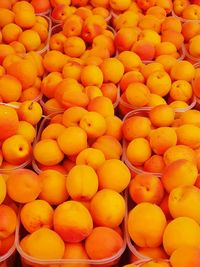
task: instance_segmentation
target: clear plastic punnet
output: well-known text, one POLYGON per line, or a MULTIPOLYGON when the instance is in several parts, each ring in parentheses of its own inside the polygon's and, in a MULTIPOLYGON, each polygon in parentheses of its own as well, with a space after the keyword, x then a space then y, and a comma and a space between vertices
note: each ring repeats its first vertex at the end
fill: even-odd
MULTIPOLYGON (((6 167, 4 168, 0 167, 0 174, 8 174, 13 171, 17 170, 30 166, 32 161, 32 155, 30 155, 30 158, 26 161, 19 165, 17 165, 13 167, 6 167)), ((0 105, 3 105, 11 107, 15 109, 18 109, 18 106, 11 104, 8 103, 4 103, 0 102, 0 105)), ((35 126, 36 132, 37 130, 37 126, 35 126)))
MULTIPOLYGON (((23 238, 23 230, 19 223, 17 228, 16 239, 16 246, 17 250, 20 255, 22 264, 22 267, 37 267, 41 266, 50 267, 63 267, 67 265, 65 264, 74 264, 75 267, 80 266, 81 267, 81 264, 87 264, 90 266, 102 266, 100 267, 108 266, 119 267, 118 262, 120 259, 126 248, 126 241, 124 237, 123 247, 113 256, 108 258, 100 259, 102 260, 82 259, 54 259, 48 260, 35 258, 30 256, 26 253, 25 252, 20 245, 20 240, 22 236, 23 238)), ((9 264, 8 266, 4 266, 6 267, 10 267, 9 264)), ((5 267, 3 266, 0 265, 0 267, 5 267)))
POLYGON ((173 11, 175 10, 172 10, 172 16, 177 18, 178 19, 183 23, 187 22, 191 22, 200 23, 200 20, 194 20, 186 19, 176 15, 177 14, 173 11))
MULTIPOLYGON (((156 173, 148 172, 138 168, 132 164, 131 163, 128 159, 126 155, 126 150, 128 143, 124 138, 123 141, 123 152, 122 159, 131 171, 132 173, 137 174, 150 174, 154 175, 158 177, 161 177, 161 173, 156 173)), ((124 121, 133 116, 139 115, 142 116, 147 117, 149 112, 152 108, 150 107, 146 107, 142 108, 133 110, 126 114, 127 115, 123 118, 123 122, 124 121)), ((177 113, 182 113, 187 111, 188 110, 192 109, 196 104, 196 97, 192 105, 192 107, 180 108, 178 108, 173 110, 177 113)))
POLYGON ((41 49, 37 51, 36 52, 41 55, 43 55, 47 50, 48 52, 49 46, 49 41, 51 33, 52 23, 50 18, 48 17, 50 16, 44 15, 36 14, 40 16, 41 16, 47 20, 48 24, 48 34, 47 39, 45 43, 45 46, 41 49))
MULTIPOLYGON (((139 108, 132 105, 124 101, 122 97, 119 97, 119 103, 118 103, 120 108, 120 112, 123 118, 123 116, 125 116, 124 119, 127 115, 128 117, 129 112, 134 111, 140 109, 149 110, 152 108, 150 107, 145 107, 139 108)), ((198 101, 197 97, 193 95, 193 97, 192 97, 190 102, 187 107, 183 108, 176 108, 175 111, 180 112, 184 112, 191 109, 195 107, 198 101)))
POLYGON ((15 242, 12 247, 10 249, 5 255, 1 256, 0 257, 0 267, 15 267, 14 263, 15 259, 15 253, 16 251, 15 242))

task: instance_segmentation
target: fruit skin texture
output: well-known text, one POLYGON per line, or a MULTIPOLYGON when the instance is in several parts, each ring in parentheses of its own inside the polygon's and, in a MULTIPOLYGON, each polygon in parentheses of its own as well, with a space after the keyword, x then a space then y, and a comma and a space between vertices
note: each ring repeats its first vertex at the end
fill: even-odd
POLYGON ((174 189, 170 192, 168 203, 169 209, 172 216, 174 218, 185 216, 189 217, 193 219, 198 223, 200 224, 200 212, 199 214, 200 206, 200 190, 198 187, 194 186, 182 186, 174 189))
POLYGON ((132 240, 136 243, 135 244, 141 247, 152 247, 152 248, 160 246, 162 242, 163 233, 167 223, 166 218, 163 212, 160 207, 154 204, 143 202, 134 207, 129 213, 128 218, 128 231, 132 240))
POLYGON ((195 246, 184 246, 179 248, 173 252, 170 258, 170 262, 173 267, 194 267, 199 267, 200 265, 200 248, 195 246))
POLYGON ((127 166, 121 161, 117 159, 111 159, 104 161, 104 163, 97 169, 97 173, 99 180, 99 189, 111 189, 116 191, 120 193, 127 187, 129 183, 131 178, 131 174, 127 166))
POLYGON ((4 200, 6 196, 7 188, 6 187, 6 183, 2 175, 0 177, 0 189, 1 187, 0 196, 0 206, 4 200))
POLYGON ((41 181, 36 173, 28 169, 21 169, 13 171, 8 175, 7 186, 7 191, 10 198, 15 201, 19 203, 23 203, 23 204, 34 200, 38 197, 40 193, 42 188, 42 184, 41 181))
POLYGON ((18 116, 16 110, 10 107, 6 106, 0 105, 0 130, 1 128, 0 137, 0 141, 2 141, 15 134, 16 134, 18 128, 19 122, 18 116))
POLYGON ((21 211, 20 215, 21 221, 26 230, 30 233, 34 232, 42 227, 52 228, 53 222, 53 209, 48 202, 47 202, 43 200, 35 200, 24 205, 21 211))
POLYGON ((0 223, 0 239, 3 239, 9 237, 15 231, 17 222, 17 218, 16 214, 12 208, 6 205, 2 204, 3 205, 0 205, 1 222, 0 223))
POLYGON ((66 184, 67 191, 73 200, 78 200, 76 201, 85 200, 90 200, 96 193, 98 189, 98 177, 96 173, 92 167, 85 165, 78 165, 73 167, 67 175, 66 184))
POLYGON ((83 149, 87 148, 87 135, 85 131, 79 127, 68 127, 59 135, 57 141, 59 146, 63 152, 67 155, 75 155, 82 151, 83 149))
POLYGON ((113 190, 108 189, 104 189, 99 191, 98 191, 92 199, 91 202, 90 207, 90 211, 95 225, 100 226, 106 226, 112 228, 114 228, 120 225, 124 217, 125 213, 125 202, 123 198, 120 194, 113 190), (110 205, 107 204, 110 203, 110 205))
POLYGON ((172 255, 172 254, 175 250, 184 246, 200 246, 200 228, 199 224, 192 219, 188 217, 180 217, 171 221, 166 227, 164 231, 163 238, 163 246, 165 250, 168 255, 172 255))
POLYGON ((96 259, 96 260, 105 258, 113 256, 115 254, 122 248, 123 244, 123 240, 121 236, 114 230, 110 228, 106 227, 95 227, 89 237, 86 240, 85 245, 86 251, 90 258, 92 259, 96 259))
POLYGON ((60 172, 56 170, 51 169, 47 170, 49 169, 42 171, 39 175, 40 178, 42 182, 42 188, 39 198, 46 201, 51 205, 58 205, 67 200, 68 196, 69 196, 66 187, 66 179, 65 175, 60 172))
POLYGON ((88 236, 89 236, 93 228, 93 223, 92 218, 88 210, 81 203, 76 201, 71 200, 61 204, 55 209, 54 214, 53 225, 54 223, 54 229, 62 238, 65 242, 80 242, 86 238, 88 236))
POLYGON ((26 245, 26 252, 31 256, 40 259, 58 259, 63 257, 65 248, 65 245, 63 241, 57 233, 47 228, 41 228, 33 233, 27 238, 26 245))
POLYGON ((40 163, 46 166, 49 166, 57 164, 63 160, 64 156, 64 154, 59 147, 56 141, 51 139, 43 139, 45 140, 40 140, 34 147, 33 152, 34 158, 40 163), (45 154, 45 158, 44 156, 45 154))
POLYGON ((198 171, 196 166, 195 163, 189 161, 184 159, 182 159, 173 162, 165 168, 165 169, 161 178, 161 180, 163 183, 165 189, 168 193, 175 188, 179 186, 185 186, 194 185, 198 175, 198 171))
POLYGON ((142 202, 147 202, 151 203, 158 204, 160 203, 164 195, 164 189, 160 180, 157 176, 152 175, 148 174, 137 174, 131 181, 129 185, 129 192, 131 197, 134 202, 138 204, 142 202))

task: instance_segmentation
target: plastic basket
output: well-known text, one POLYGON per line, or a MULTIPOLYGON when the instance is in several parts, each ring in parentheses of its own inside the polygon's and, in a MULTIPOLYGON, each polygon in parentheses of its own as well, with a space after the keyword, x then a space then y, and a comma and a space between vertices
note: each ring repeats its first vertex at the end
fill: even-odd
MULTIPOLYGON (((148 109, 146 110, 153 108, 151 107, 147 107, 149 106, 145 107, 147 106, 140 108, 138 108, 126 102, 121 98, 123 97, 119 97, 119 104, 122 105, 120 106, 126 110, 123 112, 122 113, 128 114, 129 112, 139 109, 148 109)), ((197 97, 196 96, 193 96, 192 100, 191 98, 191 101, 187 107, 183 108, 176 108, 175 110, 178 112, 184 112, 191 109, 195 107, 198 101, 197 97)), ((123 117, 123 114, 122 115, 123 117)))
MULTIPOLYGON (((145 171, 138 168, 132 164, 131 164, 126 155, 126 151, 127 145, 128 142, 124 139, 123 140, 123 152, 122 159, 124 162, 128 167, 131 171, 132 173, 137 174, 149 174, 154 175, 158 177, 161 177, 161 173, 154 173, 145 171)), ((137 109, 133 110, 126 114, 127 115, 123 118, 123 122, 124 121, 129 118, 136 115, 147 116, 149 111, 153 108, 150 107, 143 107, 145 108, 137 109)), ((192 107, 189 107, 185 108, 178 108, 173 110, 177 113, 181 113, 186 112, 186 111, 191 109, 192 107)), ((196 97, 195 100, 192 105, 193 105, 193 107, 196 105, 196 97)))
POLYGON ((200 23, 200 20, 194 20, 186 19, 176 15, 177 14, 173 11, 175 10, 172 10, 172 16, 178 19, 180 19, 178 20, 184 23, 185 22, 193 22, 200 23))
POLYGON ((50 20, 49 16, 37 14, 38 15, 39 15, 46 19, 48 23, 48 34, 45 46, 40 50, 36 51, 37 53, 41 55, 45 53, 49 48, 49 43, 51 31, 52 25, 51 18, 50 20))
POLYGON ((30 256, 26 253, 23 250, 20 245, 20 241, 21 237, 23 237, 25 233, 25 231, 20 222, 20 220, 18 220, 18 222, 16 230, 16 243, 15 241, 16 248, 21 258, 22 266, 23 267, 37 267, 41 266, 46 267, 65 267, 65 264, 72 264, 76 267, 82 264, 87 264, 91 266, 99 266, 103 267, 106 266, 121 267, 117 265, 119 261, 126 248, 125 229, 124 221, 123 221, 121 226, 123 231, 123 245, 121 249, 114 255, 111 257, 105 258, 100 260, 84 259, 54 259, 50 260, 38 259, 30 256))
POLYGON ((16 249, 15 247, 15 243, 14 243, 10 250, 4 255, 2 256, 0 256, 0 267, 14 267, 15 265, 14 266, 15 256, 16 249))

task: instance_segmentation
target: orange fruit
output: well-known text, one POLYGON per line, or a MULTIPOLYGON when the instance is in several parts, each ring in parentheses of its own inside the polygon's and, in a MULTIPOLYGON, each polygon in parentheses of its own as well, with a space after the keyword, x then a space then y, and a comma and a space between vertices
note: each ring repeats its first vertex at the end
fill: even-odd
POLYGON ((160 105, 153 107, 153 109, 151 109, 149 113, 149 117, 153 125, 158 127, 162 127, 169 126, 173 123, 175 115, 173 108, 167 105, 160 105))
POLYGON ((85 131, 79 127, 76 126, 72 127, 69 127, 62 131, 58 137, 57 141, 60 148, 66 155, 75 155, 79 153, 84 149, 87 148, 87 135, 85 131))
POLYGON ((126 155, 131 164, 136 165, 143 165, 145 161, 146 161, 150 158, 152 153, 151 148, 149 143, 145 138, 140 137, 133 139, 128 145, 126 151, 126 155))
POLYGON ((0 134, 0 140, 2 141, 6 139, 11 136, 15 135, 17 132, 18 127, 19 125, 19 121, 18 116, 16 110, 10 107, 4 105, 0 105, 0 127, 2 130, 0 134))
POLYGON ((99 188, 102 189, 109 189, 114 190, 120 193, 121 192, 127 187, 130 181, 131 177, 131 176, 130 172, 128 168, 123 162, 118 159, 111 159, 104 161, 99 167, 97 170, 97 174, 99 179, 99 188), (116 170, 116 173, 113 171, 116 170))
POLYGON ((32 233, 41 228, 44 227, 51 229, 53 224, 53 209, 48 202, 47 202, 43 200, 34 200, 34 201, 27 203, 23 206, 21 210, 20 215, 21 222, 25 229, 30 233, 32 233))
POLYGON ((90 211, 94 222, 96 226, 104 226, 112 228, 114 228, 120 225, 125 215, 125 202, 123 197, 117 192, 113 190, 108 189, 104 189, 99 191, 93 196, 90 206, 90 211), (108 207, 108 203, 112 203, 113 204, 108 207), (117 205, 118 209, 113 208, 117 205))
POLYGON ((168 255, 171 255, 175 250, 185 246, 199 246, 200 242, 200 229, 199 224, 192 219, 187 217, 180 217, 171 221, 166 227, 163 236, 163 244, 164 248, 168 255))
POLYGON ((91 259, 98 260, 114 256, 123 246, 123 240, 121 236, 114 230, 110 228, 106 227, 95 227, 85 242, 85 246, 87 254, 88 254, 91 259))
POLYGON ((69 172, 67 176, 66 185, 67 190, 70 196, 73 200, 82 201, 82 200, 86 201, 91 199, 96 193, 98 189, 98 179, 97 175, 95 171, 92 167, 85 165, 77 165, 72 168, 69 172))
POLYGON ((162 243, 162 239, 163 235, 167 222, 164 214, 160 207, 156 205, 151 203, 144 202, 137 205, 131 210, 130 211, 128 217, 128 231, 132 240, 133 240, 135 244, 141 247, 146 247, 147 245, 152 248, 160 246, 162 243), (152 219, 153 217, 154 219, 154 224, 150 223, 152 219))
POLYGON ((40 228, 40 229, 31 234, 27 239, 25 243, 26 252, 31 256, 40 259, 59 259, 63 258, 65 249, 65 245, 63 241, 59 235, 54 231, 47 228, 40 228))
POLYGON ((196 181, 198 175, 198 171, 195 163, 192 162, 185 159, 181 159, 173 162, 166 167, 161 178, 163 184, 167 192, 170 192, 175 188, 179 186, 187 186, 194 185, 196 181))
POLYGON ((39 195, 41 191, 42 187, 42 183, 38 175, 32 171, 28 169, 21 169, 13 171, 8 175, 7 186, 7 191, 10 198, 19 203, 27 203, 36 199, 39 195))
POLYGON ((88 210, 84 205, 77 201, 72 200, 68 200, 70 201, 64 202, 58 206, 57 207, 54 212, 54 228, 55 232, 59 234, 65 242, 71 242, 75 243, 79 242, 83 240, 91 234, 93 227, 93 223, 92 218, 88 210))
POLYGON ((39 178, 41 179, 43 186, 38 198, 46 201, 51 205, 58 205, 62 203, 67 200, 68 196, 68 193, 66 187, 66 178, 63 174, 56 170, 48 169, 50 170, 45 170, 39 174, 39 178))
POLYGON ((106 159, 118 159, 121 157, 122 153, 122 147, 120 143, 115 137, 107 135, 103 135, 103 136, 98 137, 92 145, 92 148, 94 148, 98 149, 102 151, 106 159))

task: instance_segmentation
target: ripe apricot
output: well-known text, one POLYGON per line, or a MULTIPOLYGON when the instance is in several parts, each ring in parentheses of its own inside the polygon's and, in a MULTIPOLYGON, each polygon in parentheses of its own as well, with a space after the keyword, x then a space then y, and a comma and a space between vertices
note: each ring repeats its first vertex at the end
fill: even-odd
POLYGON ((111 189, 116 191, 120 193, 121 192, 127 187, 130 181, 131 175, 129 170, 125 164, 123 162, 118 159, 111 159, 104 161, 99 167, 97 170, 97 174, 99 179, 99 188, 102 189, 111 189), (113 171, 110 170, 116 170, 116 173, 113 171))
POLYGON ((41 191, 42 187, 42 183, 37 174, 32 171, 28 169, 19 169, 21 170, 16 170, 12 172, 8 175, 7 186, 7 191, 10 198, 19 203, 27 203, 36 199, 39 195, 41 191))

